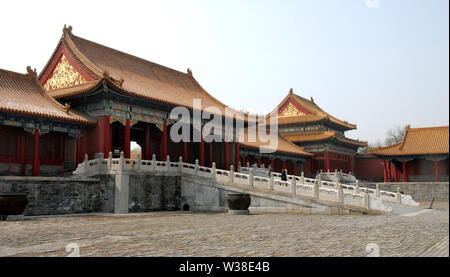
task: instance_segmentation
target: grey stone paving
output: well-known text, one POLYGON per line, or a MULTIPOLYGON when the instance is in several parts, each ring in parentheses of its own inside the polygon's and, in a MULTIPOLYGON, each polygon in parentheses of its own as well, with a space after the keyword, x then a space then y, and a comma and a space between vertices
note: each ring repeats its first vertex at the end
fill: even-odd
POLYGON ((366 247, 370 242, 378 245, 380 256, 448 256, 449 212, 433 210, 428 212, 409 217, 392 215, 374 216, 345 216, 266 214, 245 216, 222 213, 197 213, 175 212, 120 215, 102 215, 47 217, 30 217, 23 221, 13 221, 0 222, 0 256, 66 256, 66 246, 71 243, 78 243, 80 256, 262 256, 367 256, 366 247))

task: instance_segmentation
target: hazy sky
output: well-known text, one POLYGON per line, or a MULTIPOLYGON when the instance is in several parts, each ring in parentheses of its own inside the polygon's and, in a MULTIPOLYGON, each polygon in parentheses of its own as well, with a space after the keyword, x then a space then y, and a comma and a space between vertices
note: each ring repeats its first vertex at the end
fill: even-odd
POLYGON ((60 37, 64 24, 73 25, 73 34, 184 72, 189 67, 200 84, 211 94, 233 108, 265 114, 272 110, 286 95, 291 87, 296 93, 309 99, 311 95, 322 109, 339 118, 358 125, 358 130, 349 132, 347 136, 373 142, 384 139, 387 130, 397 125, 410 124, 414 127, 449 125, 449 0, 379 0, 379 7, 368 7, 366 0, 248 1, 243 0, 163 1, 79 1, 3 1, 0 7, 0 68, 21 72, 29 65, 40 71, 52 53, 60 37))

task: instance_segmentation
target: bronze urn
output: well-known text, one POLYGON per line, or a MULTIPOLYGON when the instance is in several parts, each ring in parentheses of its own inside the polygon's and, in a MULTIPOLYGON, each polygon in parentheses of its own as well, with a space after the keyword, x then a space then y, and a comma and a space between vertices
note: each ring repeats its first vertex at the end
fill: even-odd
POLYGON ((27 193, 7 192, 9 193, 1 192, 0 193, 0 221, 6 220, 7 216, 12 215, 22 215, 29 202, 27 198, 27 193))
POLYGON ((247 214, 249 213, 248 209, 251 203, 251 199, 250 194, 238 193, 229 193, 228 196, 227 200, 227 204, 229 208, 229 213, 236 214, 247 214))

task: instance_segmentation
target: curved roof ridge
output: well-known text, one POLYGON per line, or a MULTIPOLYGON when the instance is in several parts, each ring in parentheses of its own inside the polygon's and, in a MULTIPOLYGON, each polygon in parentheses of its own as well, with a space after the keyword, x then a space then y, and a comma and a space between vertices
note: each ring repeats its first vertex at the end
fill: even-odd
POLYGON ((23 74, 15 72, 0 69, 0 82, 1 88, 5 90, 0 96, 0 102, 3 102, 0 109, 8 112, 63 121, 82 123, 94 123, 90 118, 66 108, 46 93, 45 89, 40 84, 35 70, 33 70, 28 65, 27 70, 27 74, 23 74), (28 96, 29 101, 24 103, 22 98, 28 96))
POLYGON ((94 73, 99 77, 103 76, 107 72, 99 67, 92 61, 82 53, 73 40, 72 37, 74 37, 79 38, 72 34, 72 28, 70 25, 69 28, 64 28, 63 30, 63 34, 62 38, 66 43, 69 47, 68 47, 71 51, 82 64, 87 67, 90 71, 94 73))
MULTIPOLYGON (((127 56, 129 58, 135 59, 140 61, 141 62, 145 63, 149 63, 160 68, 161 69, 174 73, 181 75, 185 77, 189 76, 189 74, 175 69, 170 68, 166 66, 153 62, 137 56, 118 50, 99 43, 74 35, 71 31, 68 33, 71 38, 82 40, 88 43, 95 44, 102 47, 107 49, 110 51, 115 52, 119 54, 127 56)), ((72 40, 76 48, 76 42, 72 40)), ((78 48, 76 49, 81 52, 78 48)), ((94 63, 95 66, 95 62, 91 62, 94 63)))
POLYGON ((406 136, 407 138, 408 133, 410 130, 410 125, 407 125, 405 128, 403 137, 400 145, 398 149, 401 151, 406 141, 406 136))

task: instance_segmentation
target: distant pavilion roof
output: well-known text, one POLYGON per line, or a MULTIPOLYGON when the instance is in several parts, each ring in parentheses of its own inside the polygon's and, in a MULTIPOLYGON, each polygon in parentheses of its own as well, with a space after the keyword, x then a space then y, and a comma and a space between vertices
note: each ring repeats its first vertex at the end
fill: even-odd
POLYGON ((37 74, 28 67, 28 74, 23 74, 0 69, 0 112, 37 117, 61 121, 86 124, 94 123, 92 120, 73 111, 60 104, 54 99, 48 95, 40 84, 37 78, 37 74))
POLYGON ((296 142, 301 143, 307 142, 322 141, 332 139, 345 144, 348 144, 360 147, 364 147, 367 146, 367 142, 358 140, 351 139, 338 134, 334 131, 304 131, 306 132, 301 132, 283 133, 283 136, 287 139, 292 142, 296 142))
POLYGON ((404 136, 402 142, 394 144, 389 146, 371 149, 368 153, 378 156, 403 156, 426 155, 449 155, 449 126, 421 128, 412 128, 408 125, 405 129, 404 136))
POLYGON ((327 120, 336 124, 340 126, 345 129, 351 130, 352 129, 356 129, 356 125, 343 121, 332 116, 323 110, 316 104, 312 98, 308 100, 298 95, 294 94, 292 88, 289 93, 273 111, 266 116, 267 120, 272 114, 278 114, 278 124, 282 125, 299 123, 316 122, 324 120, 327 120))
MULTIPOLYGON (((69 55, 68 59, 74 61, 81 71, 87 74, 80 83, 74 86, 54 89, 49 89, 49 95, 59 99, 85 93, 96 86, 101 79, 105 78, 110 80, 125 93, 138 97, 162 103, 193 108, 193 99, 202 99, 202 110, 206 107, 217 107, 223 114, 227 106, 209 94, 194 78, 190 69, 185 73, 168 68, 163 66, 125 53, 73 35, 71 27, 64 27, 62 36, 50 60, 39 75, 40 82, 44 85, 52 76, 52 72, 60 53, 61 46, 69 55)), ((238 110, 234 112, 241 114, 238 110)))
POLYGON ((240 137, 244 136, 244 141, 240 143, 242 147, 247 147, 255 149, 259 149, 262 148, 266 150, 275 152, 280 153, 310 157, 314 155, 305 151, 304 152, 304 148, 296 145, 285 138, 278 133, 278 144, 274 147, 268 143, 262 142, 258 135, 257 131, 253 134, 256 139, 253 141, 249 139, 249 133, 252 129, 246 128, 241 130, 240 137))

